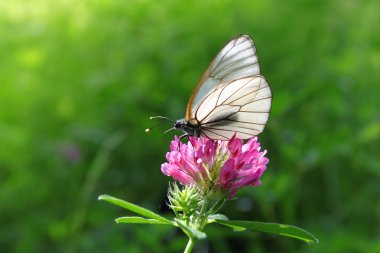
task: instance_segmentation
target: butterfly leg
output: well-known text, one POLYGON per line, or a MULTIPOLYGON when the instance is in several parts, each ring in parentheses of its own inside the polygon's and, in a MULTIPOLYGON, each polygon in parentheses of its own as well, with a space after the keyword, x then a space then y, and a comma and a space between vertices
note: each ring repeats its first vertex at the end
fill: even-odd
POLYGON ((188 137, 189 135, 190 134, 186 133, 184 134, 180 136, 179 135, 179 139, 177 148, 178 152, 180 149, 181 139, 188 137))
POLYGON ((184 134, 180 136, 179 135, 179 140, 183 139, 184 138, 189 137, 189 135, 190 134, 186 133, 184 134))

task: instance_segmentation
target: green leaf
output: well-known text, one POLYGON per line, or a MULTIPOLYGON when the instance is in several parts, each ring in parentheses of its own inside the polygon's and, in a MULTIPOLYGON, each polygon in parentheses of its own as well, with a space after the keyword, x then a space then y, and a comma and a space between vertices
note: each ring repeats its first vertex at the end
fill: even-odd
POLYGON ((145 217, 154 219, 162 222, 166 224, 175 225, 173 222, 149 210, 139 206, 123 200, 107 195, 102 195, 97 198, 100 200, 104 200, 106 201, 122 207, 128 210, 138 214, 145 217))
POLYGON ((148 219, 141 217, 131 216, 127 216, 129 217, 120 217, 115 220, 118 223, 126 223, 143 224, 161 224, 168 225, 168 223, 164 222, 154 219, 148 219))
MULTIPOLYGON (((231 223, 230 222, 229 220, 224 218, 220 219, 219 218, 215 218, 213 221, 213 222, 230 227, 234 229, 234 231, 241 232, 241 231, 245 231, 246 229, 246 228, 242 226, 238 226, 231 223)), ((212 223, 212 222, 208 222, 211 223, 212 223)))
POLYGON ((283 224, 271 223, 260 222, 244 221, 231 221, 216 219, 215 221, 216 223, 230 227, 237 231, 243 231, 246 229, 254 231, 266 232, 280 235, 290 237, 304 241, 309 244, 318 243, 318 239, 313 235, 307 231, 303 229, 293 226, 283 224))
POLYGON ((175 219, 176 222, 181 229, 191 238, 203 239, 207 237, 206 234, 196 229, 190 227, 183 222, 177 219, 175 219))

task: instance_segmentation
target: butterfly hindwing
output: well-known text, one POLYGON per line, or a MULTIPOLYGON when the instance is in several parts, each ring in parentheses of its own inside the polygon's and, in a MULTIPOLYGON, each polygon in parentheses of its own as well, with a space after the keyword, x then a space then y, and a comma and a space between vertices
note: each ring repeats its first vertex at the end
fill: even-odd
POLYGON ((200 105, 195 112, 195 116, 199 121, 205 135, 215 137, 212 139, 221 139, 219 138, 230 139, 236 132, 237 138, 245 139, 258 134, 263 130, 268 119, 271 105, 271 91, 266 81, 261 75, 252 77, 248 77, 233 81, 214 91, 200 105), (210 99, 217 95, 218 99, 210 99), (215 138, 218 133, 221 137, 215 138))

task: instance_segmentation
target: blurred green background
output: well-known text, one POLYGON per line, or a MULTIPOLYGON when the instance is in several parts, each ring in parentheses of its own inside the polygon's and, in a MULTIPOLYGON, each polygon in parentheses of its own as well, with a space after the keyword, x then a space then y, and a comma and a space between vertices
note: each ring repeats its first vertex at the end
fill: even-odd
POLYGON ((187 100, 193 88, 211 60, 228 39, 242 32, 251 35, 255 41, 263 74, 271 85, 274 97, 269 123, 260 140, 271 161, 263 178, 263 187, 240 190, 237 200, 229 202, 223 212, 231 218, 285 223, 303 227, 321 239, 318 245, 311 246, 292 239, 256 233, 236 233, 217 225, 210 227, 208 240, 201 242, 195 252, 380 252, 380 111, 380 64, 379 1, 338 0, 334 1, 249 1, 216 0, 210 1, 141 1, 5 0, 0 3, 0 250, 5 252, 182 252, 187 238, 180 232, 167 227, 135 225, 116 225, 112 219, 128 214, 125 210, 97 200, 98 195, 106 193, 125 199, 166 215, 172 215, 165 206, 165 197, 169 179, 159 172, 174 133, 162 135, 169 125, 160 127, 148 134, 143 130, 155 123, 147 119, 153 115, 164 115, 177 119, 183 117, 187 100))

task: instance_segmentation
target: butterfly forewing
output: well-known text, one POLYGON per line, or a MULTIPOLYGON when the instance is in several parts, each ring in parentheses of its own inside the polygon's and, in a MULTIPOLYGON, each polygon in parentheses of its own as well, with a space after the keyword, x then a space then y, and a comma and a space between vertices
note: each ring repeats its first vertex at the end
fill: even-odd
POLYGON ((256 75, 260 73, 258 61, 254 44, 251 38, 247 35, 240 35, 230 40, 217 55, 206 70, 194 91, 187 106, 186 115, 187 122, 195 116, 192 113, 196 107, 200 104, 205 97, 221 85, 240 78, 256 75))

